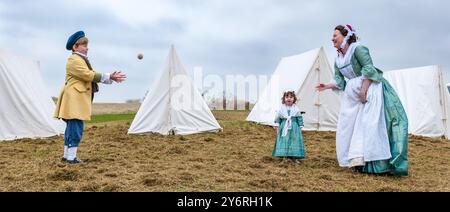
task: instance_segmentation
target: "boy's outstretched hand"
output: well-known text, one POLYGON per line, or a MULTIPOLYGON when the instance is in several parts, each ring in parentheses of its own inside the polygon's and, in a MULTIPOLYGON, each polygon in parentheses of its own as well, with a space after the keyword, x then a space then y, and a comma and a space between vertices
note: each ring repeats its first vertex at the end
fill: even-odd
POLYGON ((116 83, 120 83, 124 81, 125 81, 126 77, 126 74, 125 74, 120 71, 115 71, 110 75, 110 79, 116 82, 116 83))

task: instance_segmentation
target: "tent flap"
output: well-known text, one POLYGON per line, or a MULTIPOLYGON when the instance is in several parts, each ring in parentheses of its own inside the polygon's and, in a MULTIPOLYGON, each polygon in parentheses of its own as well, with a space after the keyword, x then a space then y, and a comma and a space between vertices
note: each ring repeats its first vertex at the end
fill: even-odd
POLYGON ((220 126, 197 89, 196 89, 184 68, 178 56, 174 47, 172 46, 167 60, 159 76, 144 100, 128 132, 130 134, 157 133, 164 135, 176 134, 180 135, 184 135, 208 132, 217 132, 221 130, 220 126))

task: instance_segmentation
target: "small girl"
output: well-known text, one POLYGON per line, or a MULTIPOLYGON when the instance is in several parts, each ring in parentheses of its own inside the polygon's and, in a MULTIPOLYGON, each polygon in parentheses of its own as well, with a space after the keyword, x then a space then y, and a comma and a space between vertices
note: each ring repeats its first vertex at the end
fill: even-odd
POLYGON ((304 141, 301 129, 304 127, 303 118, 296 104, 297 100, 296 95, 294 91, 288 91, 283 94, 282 101, 282 105, 280 109, 277 113, 275 121, 279 126, 275 127, 277 133, 277 137, 275 145, 273 152, 273 157, 281 158, 285 158, 292 159, 295 163, 299 163, 299 159, 305 159, 304 141))

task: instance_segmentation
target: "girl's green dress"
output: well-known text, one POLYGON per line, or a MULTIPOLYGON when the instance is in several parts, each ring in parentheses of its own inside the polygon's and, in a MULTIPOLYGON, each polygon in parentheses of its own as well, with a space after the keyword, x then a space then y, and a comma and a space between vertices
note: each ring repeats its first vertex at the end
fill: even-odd
MULTIPOLYGON (((305 158, 305 152, 304 141, 301 129, 304 125, 302 115, 298 113, 291 116, 292 125, 292 129, 288 131, 288 135, 283 138, 282 133, 287 119, 282 118, 279 113, 274 121, 279 124, 278 133, 273 152, 273 157, 301 159, 305 158)), ((290 115, 290 110, 288 110, 288 115, 290 115)))

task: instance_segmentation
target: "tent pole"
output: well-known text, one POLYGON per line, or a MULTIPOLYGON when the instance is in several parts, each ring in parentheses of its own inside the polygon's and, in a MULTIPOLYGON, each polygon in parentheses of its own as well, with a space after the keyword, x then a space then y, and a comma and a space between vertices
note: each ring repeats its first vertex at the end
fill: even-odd
POLYGON ((442 108, 442 119, 444 127, 444 138, 445 136, 448 140, 448 136, 449 136, 447 132, 448 132, 447 121, 448 123, 447 116, 448 118, 447 109, 448 100, 449 99, 445 98, 448 91, 447 87, 443 88, 444 84, 443 74, 442 71, 441 66, 438 66, 439 85, 440 99, 440 103, 442 108), (445 92, 442 91, 445 90, 445 92))
MULTIPOLYGON (((321 130, 320 129, 320 111, 321 103, 320 99, 321 95, 319 92, 318 96, 318 100, 317 111, 318 109, 317 118, 318 122, 317 127, 317 131, 321 130)), ((317 57, 316 65, 316 69, 318 76, 318 83, 317 83, 318 85, 321 81, 320 73, 321 74, 320 68, 320 64, 319 62, 320 54, 318 58, 317 57)))
POLYGON ((174 134, 172 127, 171 112, 171 106, 172 88, 172 71, 174 67, 173 66, 173 62, 175 58, 174 57, 175 52, 174 51, 174 47, 172 44, 170 52, 171 51, 169 58, 170 56, 169 69, 169 90, 168 113, 169 113, 168 116, 169 132, 169 136, 170 135, 174 134))

